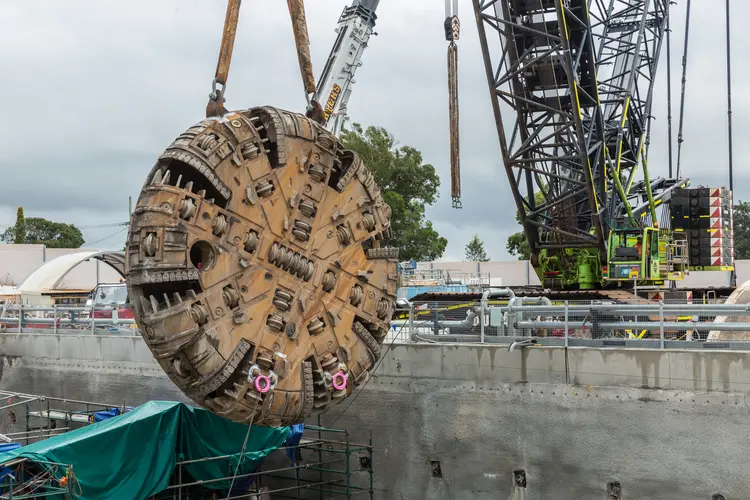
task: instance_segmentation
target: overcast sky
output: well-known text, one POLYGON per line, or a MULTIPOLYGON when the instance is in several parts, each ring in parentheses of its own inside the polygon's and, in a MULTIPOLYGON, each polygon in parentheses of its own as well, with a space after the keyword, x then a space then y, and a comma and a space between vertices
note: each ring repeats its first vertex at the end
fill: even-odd
MULTIPOLYGON (((129 196, 136 200, 144 178, 159 153, 182 131, 202 118, 216 63, 226 3, 222 0, 1 0, 0 5, 0 85, 4 120, 0 124, 0 230, 14 223, 16 208, 23 204, 26 214, 82 226, 89 247, 120 249, 126 234, 117 227, 89 228, 127 221, 129 196)), ((462 260, 466 242, 477 232, 493 260, 506 260, 505 238, 518 229, 514 219, 515 210, 502 164, 470 1, 461 0, 462 35, 459 45, 463 210, 451 209, 448 158, 448 125, 445 40, 443 31, 444 7, 442 0, 381 0, 376 30, 358 73, 349 107, 353 121, 386 127, 401 143, 419 148, 442 177, 440 201, 427 212, 439 232, 450 240, 443 260, 462 260)), ((682 171, 696 184, 727 185, 726 92, 723 1, 697 0, 693 2, 682 171)), ((227 105, 236 109, 267 104, 303 112, 304 100, 286 2, 275 0, 246 0, 243 4, 227 92, 227 105)), ((749 198, 747 133, 750 129, 750 101, 745 91, 750 69, 741 56, 750 42, 750 32, 734 22, 733 49, 735 168, 735 200, 749 198)), ((345 2, 337 0, 307 0, 307 13, 315 71, 318 76, 335 38, 333 30, 345 2)), ((666 80, 662 70, 657 86, 649 169, 656 175, 667 175, 666 80)), ((685 0, 673 7, 673 96, 676 133, 685 0)), ((733 19, 748 18, 750 2, 733 0, 733 19)))

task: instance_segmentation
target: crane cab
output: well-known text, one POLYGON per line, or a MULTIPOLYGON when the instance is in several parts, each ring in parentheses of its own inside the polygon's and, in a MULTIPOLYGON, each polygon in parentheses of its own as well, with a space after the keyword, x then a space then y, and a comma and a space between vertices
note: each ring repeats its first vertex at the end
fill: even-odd
POLYGON ((644 284, 657 286, 664 285, 665 281, 682 280, 688 272, 688 261, 687 240, 683 234, 657 228, 650 227, 646 228, 618 229, 610 231, 608 242, 608 264, 602 268, 604 282, 627 282, 637 281, 644 284))

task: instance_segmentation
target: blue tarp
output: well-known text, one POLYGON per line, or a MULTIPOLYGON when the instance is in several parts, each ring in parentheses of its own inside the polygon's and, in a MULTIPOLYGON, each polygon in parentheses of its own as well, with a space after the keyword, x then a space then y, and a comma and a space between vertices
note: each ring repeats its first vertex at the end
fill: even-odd
MULTIPOLYGON (((99 422, 119 415, 124 412, 121 412, 120 408, 111 408, 106 411, 99 411, 94 413, 94 423, 99 422)), ((133 407, 125 407, 125 413, 133 410, 133 407)))
POLYGON ((0 453, 8 452, 21 447, 21 443, 4 443, 0 444, 0 453))
POLYGON ((292 465, 296 465, 296 454, 298 450, 295 446, 298 446, 304 433, 304 424, 303 423, 299 424, 295 424, 290 427, 290 433, 286 440, 285 445, 287 447, 286 451, 292 465))

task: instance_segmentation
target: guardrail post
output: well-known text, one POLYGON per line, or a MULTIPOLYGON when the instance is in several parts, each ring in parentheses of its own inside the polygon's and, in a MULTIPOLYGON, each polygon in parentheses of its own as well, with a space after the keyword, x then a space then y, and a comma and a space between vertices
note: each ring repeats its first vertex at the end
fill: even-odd
POLYGON ((663 300, 659 300, 660 330, 660 349, 665 349, 664 321, 664 315, 663 300))
POLYGON ((569 346, 569 328, 568 324, 569 320, 569 303, 566 299, 564 303, 565 308, 564 313, 564 344, 566 348, 569 346))
POLYGON ((22 333, 22 325, 24 317, 24 305, 22 302, 20 305, 18 321, 18 333, 22 333))
POLYGON ((55 303, 53 306, 53 334, 57 334, 57 307, 55 303))
POLYGON ((485 339, 485 328, 484 324, 485 310, 485 303, 484 299, 480 300, 480 313, 479 317, 480 323, 480 343, 484 343, 485 339))
POLYGON ((415 331, 414 333, 414 313, 415 309, 413 304, 409 302, 409 338, 412 343, 415 339, 414 338, 415 331))
POLYGON ((92 305, 90 312, 91 330, 92 335, 95 334, 95 322, 94 313, 95 307, 92 305))

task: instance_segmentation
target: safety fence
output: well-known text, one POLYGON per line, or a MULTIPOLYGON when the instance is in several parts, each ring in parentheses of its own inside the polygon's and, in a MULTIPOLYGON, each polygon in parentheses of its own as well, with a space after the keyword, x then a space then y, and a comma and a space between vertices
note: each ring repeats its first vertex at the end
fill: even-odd
POLYGON ((97 306, 93 307, 67 307, 53 306, 45 307, 21 305, 5 305, 0 307, 0 332, 14 332, 18 333, 29 332, 70 333, 124 333, 133 334, 136 327, 132 309, 126 308, 97 306))
POLYGON ((386 343, 415 342, 505 343, 510 344, 521 341, 543 345, 568 346, 662 348, 750 349, 750 305, 726 304, 719 300, 706 300, 696 304, 686 300, 642 300, 625 304, 603 301, 552 301, 544 297, 520 298, 456 302, 440 301, 411 303, 396 312, 386 343))
MULTIPOLYGON (((668 348, 743 349, 750 348, 750 306, 741 304, 726 304, 720 299, 703 300, 699 303, 683 300, 655 300, 637 299, 628 303, 615 303, 611 301, 579 301, 551 300, 544 297, 524 297, 494 298, 487 297, 482 300, 412 302, 405 306, 402 301, 394 314, 391 330, 384 340, 385 344, 411 342, 511 343, 521 340, 531 341, 543 345, 579 346, 601 347, 608 346, 654 348, 668 348)), ((140 335, 134 318, 122 316, 125 311, 131 316, 133 311, 107 308, 5 306, 0 312, 0 332, 15 333, 82 333, 128 335, 140 335)))

